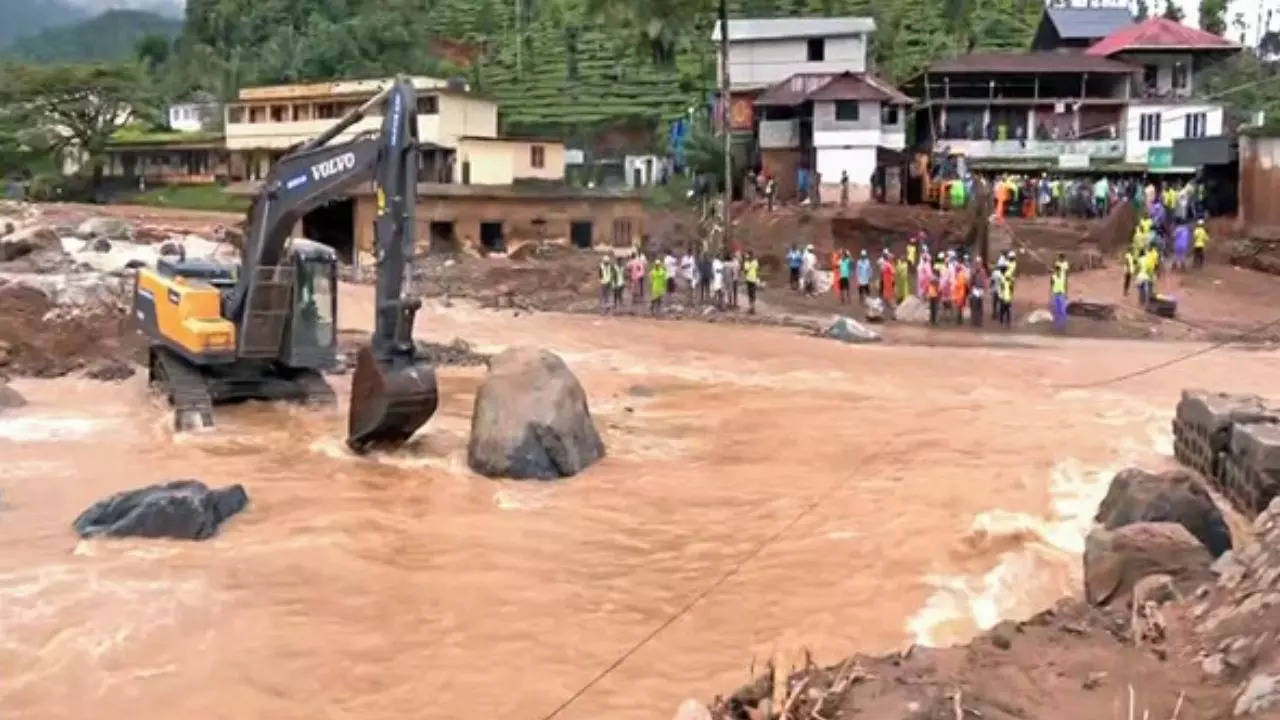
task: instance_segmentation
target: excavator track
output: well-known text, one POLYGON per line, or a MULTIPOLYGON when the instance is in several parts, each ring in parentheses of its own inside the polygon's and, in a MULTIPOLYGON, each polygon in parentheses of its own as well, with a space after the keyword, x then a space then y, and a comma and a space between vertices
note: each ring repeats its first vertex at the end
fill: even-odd
POLYGON ((150 353, 150 383, 166 396, 174 409, 174 429, 179 432, 213 427, 213 404, 205 377, 196 369, 170 350, 161 346, 152 346, 150 353))

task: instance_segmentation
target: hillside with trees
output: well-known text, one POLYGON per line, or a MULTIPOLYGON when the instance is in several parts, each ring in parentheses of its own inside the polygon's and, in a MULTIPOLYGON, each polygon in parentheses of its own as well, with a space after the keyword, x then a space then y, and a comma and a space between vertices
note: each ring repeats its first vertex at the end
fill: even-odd
POLYGON ((4 18, 0 25, 0 49, 18 38, 35 34, 46 29, 75 23, 91 17, 91 12, 77 5, 61 0, 0 0, 0 18, 4 18))
POLYGON ((159 38, 166 46, 182 32, 183 22, 151 12, 134 10, 110 10, 90 19, 72 24, 45 29, 33 35, 18 39, 7 49, 7 53, 22 60, 38 62, 72 62, 103 61, 112 62, 130 59, 144 38, 159 38))

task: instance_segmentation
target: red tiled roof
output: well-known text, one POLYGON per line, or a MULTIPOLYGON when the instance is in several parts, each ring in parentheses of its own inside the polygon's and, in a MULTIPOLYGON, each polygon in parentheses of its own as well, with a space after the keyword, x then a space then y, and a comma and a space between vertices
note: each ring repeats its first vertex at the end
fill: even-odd
POLYGON ((1180 49, 1185 50, 1231 50, 1240 48, 1238 44, 1214 34, 1184 25, 1178 22, 1162 17, 1154 17, 1133 25, 1117 30, 1088 48, 1084 54, 1097 57, 1106 57, 1128 50, 1180 49))
POLYGON ((798 74, 770 87, 755 100, 755 105, 768 106, 795 106, 810 100, 872 100, 900 104, 911 104, 912 100, 888 83, 871 74, 845 72, 821 74, 798 74))

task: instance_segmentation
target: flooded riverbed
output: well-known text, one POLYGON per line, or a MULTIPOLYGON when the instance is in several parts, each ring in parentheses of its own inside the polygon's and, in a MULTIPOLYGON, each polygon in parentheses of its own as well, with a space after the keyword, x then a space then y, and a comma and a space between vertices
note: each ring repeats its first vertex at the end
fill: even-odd
MULTIPOLYGON (((345 406, 325 411, 261 404, 221 409, 215 433, 174 438, 167 411, 148 396, 140 376, 119 386, 75 380, 15 382, 32 404, 0 418, 0 709, 6 717, 263 718, 542 717, 816 500, 819 506, 563 713, 565 718, 669 718, 680 699, 725 691, 778 648, 809 647, 819 661, 918 642, 962 641, 979 626, 1037 610, 1077 587, 1082 530, 1112 471, 1130 462, 1167 463, 1169 418, 1180 387, 1189 384, 1280 394, 1273 354, 1222 351, 1115 387, 1066 391, 1059 386, 1107 377, 1186 352, 1188 346, 1040 340, 1025 348, 853 347, 773 329, 435 308, 423 313, 419 328, 434 341, 463 337, 487 350, 531 342, 558 350, 583 381, 611 455, 579 478, 550 484, 497 482, 467 472, 464 449, 478 369, 441 370, 441 410, 414 446, 391 456, 355 459, 342 448, 345 406), (115 490, 178 477, 247 485, 251 506, 208 542, 76 541, 69 523, 86 505, 115 490)), ((343 325, 362 325, 369 299, 362 288, 346 288, 343 325)))

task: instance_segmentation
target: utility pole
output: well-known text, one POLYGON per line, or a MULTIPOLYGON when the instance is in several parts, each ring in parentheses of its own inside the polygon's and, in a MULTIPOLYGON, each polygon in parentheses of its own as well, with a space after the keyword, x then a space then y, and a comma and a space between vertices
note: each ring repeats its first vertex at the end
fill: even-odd
POLYGON ((719 19, 721 30, 721 76, 720 85, 722 130, 724 134, 724 192, 722 206, 722 248, 732 248, 731 208, 733 181, 731 152, 732 148, 731 119, 731 104, 729 70, 729 34, 727 0, 719 0, 719 19))

